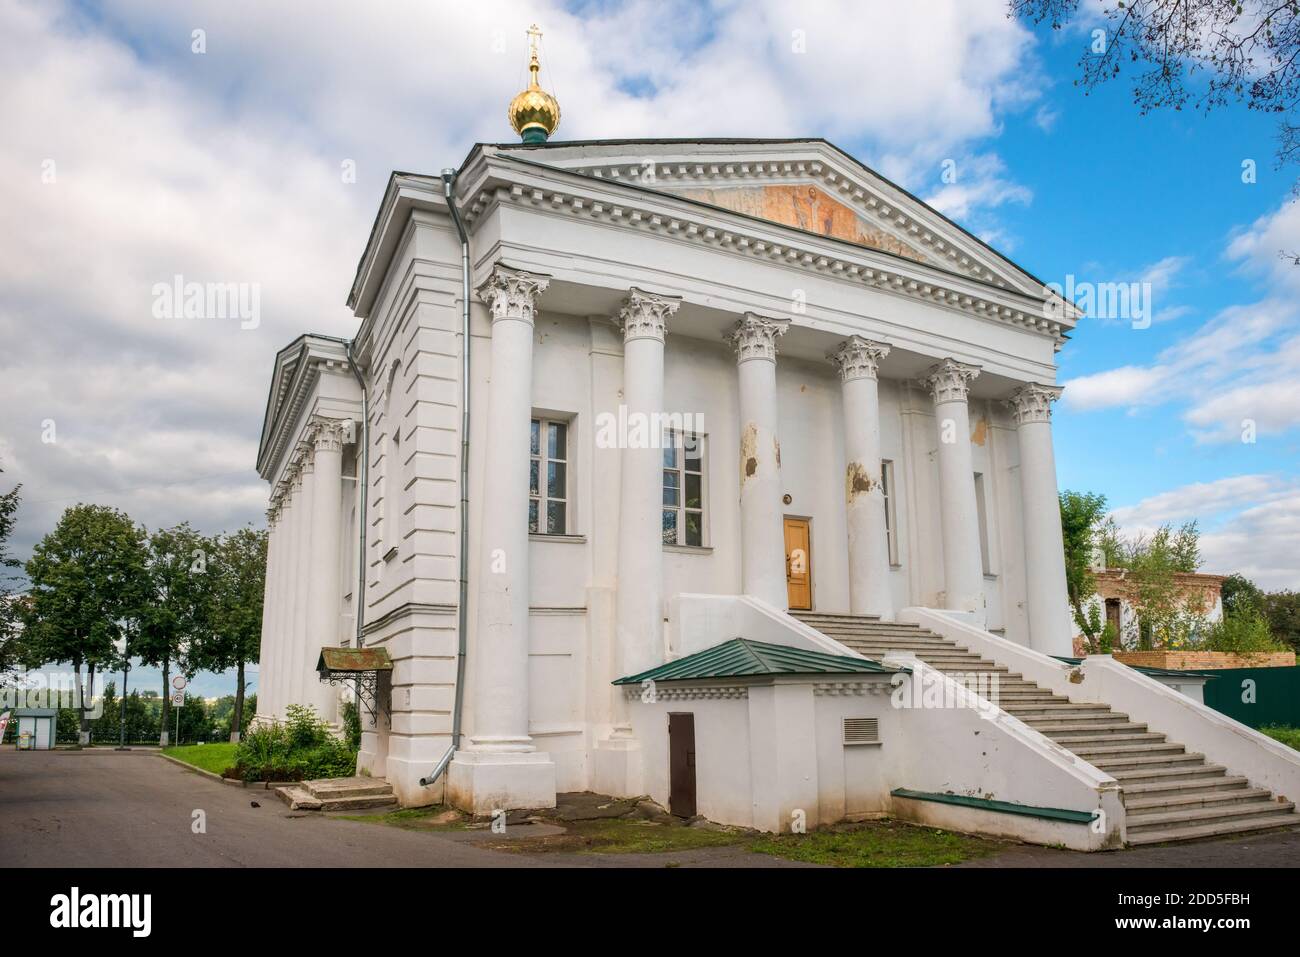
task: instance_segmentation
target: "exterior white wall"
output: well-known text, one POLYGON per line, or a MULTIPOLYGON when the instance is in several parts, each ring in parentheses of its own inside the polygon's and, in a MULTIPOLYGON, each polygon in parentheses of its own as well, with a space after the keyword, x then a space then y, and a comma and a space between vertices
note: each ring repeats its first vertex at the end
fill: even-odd
MULTIPOLYGON (((668 722, 671 712, 694 715, 697 812, 713 821, 781 833, 842 821, 890 814, 962 830, 1092 850, 1122 845, 1124 814, 1117 783, 1004 712, 992 709, 990 719, 975 708, 896 707, 896 694, 907 703, 912 675, 828 675, 815 678, 790 677, 677 682, 658 685, 654 701, 643 701, 639 687, 628 691, 634 729, 643 744, 645 789, 652 798, 667 807, 670 791, 668 722), (897 788, 1006 801, 1045 809, 1098 813, 1099 826, 897 797, 890 793, 897 788), (846 718, 877 718, 880 743, 844 744, 843 723, 846 718)), ((926 680, 945 680, 932 670, 926 680)))

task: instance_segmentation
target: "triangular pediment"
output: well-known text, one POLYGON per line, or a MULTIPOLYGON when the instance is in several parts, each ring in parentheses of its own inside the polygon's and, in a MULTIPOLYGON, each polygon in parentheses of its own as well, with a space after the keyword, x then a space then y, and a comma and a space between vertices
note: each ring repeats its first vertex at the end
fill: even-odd
POLYGON ((553 142, 541 148, 523 148, 506 143, 491 148, 539 164, 665 193, 795 229, 851 243, 1038 298, 1046 295, 1042 281, 907 191, 823 139, 794 140, 640 140, 553 142))
POLYGON ((673 189, 676 195, 717 206, 753 217, 833 238, 840 239, 921 262, 932 262, 929 257, 888 230, 875 223, 846 203, 842 202, 815 185, 805 184, 772 183, 748 185, 673 189))

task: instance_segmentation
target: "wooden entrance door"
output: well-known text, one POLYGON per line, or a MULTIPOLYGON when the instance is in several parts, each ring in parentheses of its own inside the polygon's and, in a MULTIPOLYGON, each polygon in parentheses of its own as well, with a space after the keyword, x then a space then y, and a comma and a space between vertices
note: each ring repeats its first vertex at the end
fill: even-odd
POLYGON ((670 784, 669 809, 673 815, 684 818, 694 817, 696 813, 696 771, 694 717, 693 713, 669 713, 670 784))
POLYGON ((810 519, 796 518, 786 516, 784 520, 784 528, 788 597, 789 609, 794 610, 812 610, 811 573, 810 519))

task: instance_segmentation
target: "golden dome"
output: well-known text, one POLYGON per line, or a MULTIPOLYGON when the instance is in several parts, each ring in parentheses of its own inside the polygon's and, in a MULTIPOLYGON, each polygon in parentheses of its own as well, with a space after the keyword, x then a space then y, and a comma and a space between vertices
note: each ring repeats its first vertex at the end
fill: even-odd
POLYGON ((560 120, 560 106, 554 96, 541 89, 538 80, 540 68, 537 44, 542 32, 534 24, 528 31, 530 39, 530 82, 528 88, 516 95, 509 104, 508 117, 513 129, 520 134, 524 143, 544 143, 558 127, 560 120))

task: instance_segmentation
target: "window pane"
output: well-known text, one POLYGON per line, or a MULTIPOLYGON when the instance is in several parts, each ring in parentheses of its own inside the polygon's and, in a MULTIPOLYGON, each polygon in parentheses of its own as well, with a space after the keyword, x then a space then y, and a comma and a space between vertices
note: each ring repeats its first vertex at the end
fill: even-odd
POLYGON ((702 546, 702 516, 701 512, 686 511, 685 516, 685 544, 693 546, 702 546))
POLYGON ((536 499, 530 499, 529 504, 529 533, 538 533, 538 512, 539 504, 536 499))
POLYGON ((662 528, 663 544, 677 544, 677 512, 672 509, 664 509, 662 513, 662 528))
POLYGON ((552 534, 565 534, 567 530, 566 519, 566 506, 564 502, 550 501, 547 505, 547 533, 552 534))
POLYGON ((671 435, 665 436, 663 454, 664 452, 664 466, 668 468, 676 468, 678 459, 678 450, 673 444, 674 439, 671 435))
POLYGON ((530 495, 539 495, 539 473, 540 465, 539 460, 533 459, 530 463, 530 483, 529 487, 530 495))
POLYGON ((566 449, 567 445, 567 427, 562 424, 551 423, 549 427, 548 454, 550 458, 561 459, 567 459, 566 449))
POLYGON ((684 477, 685 487, 685 505, 690 508, 702 509, 702 493, 701 489, 702 481, 701 476, 697 474, 686 473, 684 477))
POLYGON ((550 498, 561 499, 567 498, 566 483, 567 465, 563 462, 549 462, 547 468, 548 473, 547 494, 550 498))
POLYGON ((693 435, 684 436, 685 468, 692 471, 702 471, 702 442, 699 436, 693 435))
POLYGON ((666 469, 663 473, 663 505, 679 505, 679 473, 666 469))
POLYGON ((540 453, 540 421, 533 419, 531 423, 530 448, 531 453, 535 455, 540 453))

